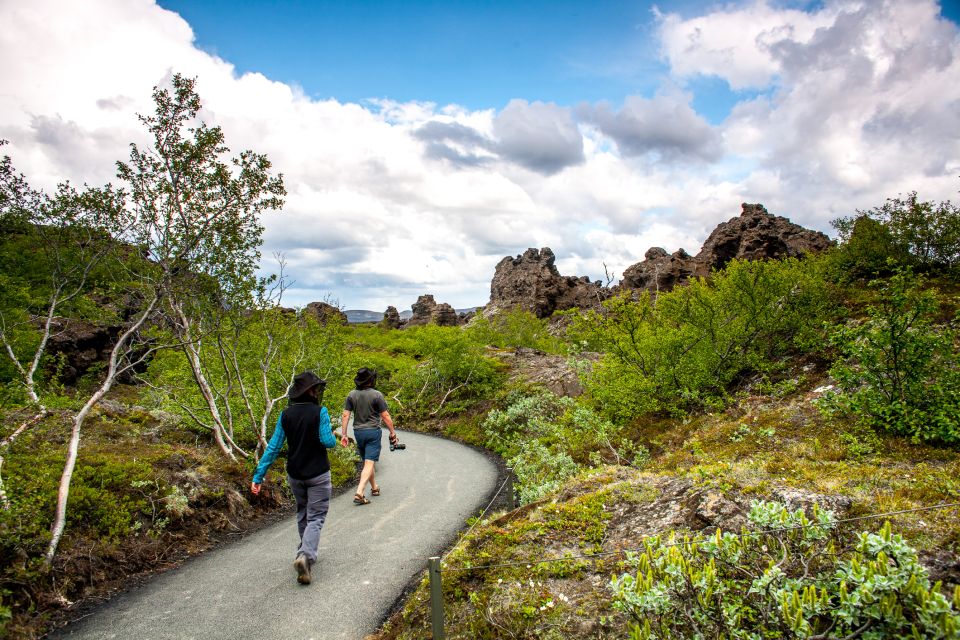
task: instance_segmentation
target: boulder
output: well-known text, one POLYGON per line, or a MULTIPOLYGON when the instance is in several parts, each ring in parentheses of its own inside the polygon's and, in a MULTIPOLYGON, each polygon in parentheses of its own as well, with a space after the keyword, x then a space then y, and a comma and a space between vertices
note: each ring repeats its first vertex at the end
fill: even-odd
POLYGON ((609 295, 609 291, 598 281, 592 282, 586 277, 561 276, 555 265, 555 256, 550 248, 529 248, 521 255, 514 257, 507 256, 497 264, 491 286, 491 298, 486 311, 495 313, 517 307, 530 311, 540 318, 548 317, 556 311, 574 308, 584 308, 596 306, 609 295))
POLYGON ((345 325, 348 321, 347 315, 338 308, 325 302, 311 302, 306 307, 304 311, 315 318, 321 324, 326 324, 332 320, 345 325))
POLYGON ((54 318, 47 347, 48 359, 51 364, 49 373, 62 383, 68 385, 73 385, 92 368, 108 361, 115 342, 122 330, 121 326, 110 326, 94 324, 80 319, 58 317, 54 318))

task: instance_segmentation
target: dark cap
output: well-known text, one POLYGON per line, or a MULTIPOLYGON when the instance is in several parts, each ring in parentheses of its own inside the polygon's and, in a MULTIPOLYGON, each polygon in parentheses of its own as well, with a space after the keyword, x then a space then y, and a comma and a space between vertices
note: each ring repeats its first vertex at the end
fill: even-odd
POLYGON ((368 368, 364 367, 359 369, 354 379, 354 383, 358 389, 362 389, 372 387, 376 384, 377 372, 368 368))
POLYGON ((297 398, 303 395, 309 390, 315 387, 320 386, 325 388, 326 384, 326 380, 319 378, 316 374, 311 371, 306 371, 294 377, 293 383, 290 387, 288 393, 288 397, 292 399, 297 398))

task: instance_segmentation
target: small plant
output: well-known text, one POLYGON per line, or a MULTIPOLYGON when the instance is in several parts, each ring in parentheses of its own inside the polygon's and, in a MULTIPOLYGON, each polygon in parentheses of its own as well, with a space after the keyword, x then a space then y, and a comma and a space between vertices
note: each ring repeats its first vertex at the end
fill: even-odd
POLYGON ((629 555, 626 563, 633 569, 611 580, 615 608, 631 616, 631 638, 652 639, 687 637, 766 638, 886 638, 891 637, 956 638, 960 632, 960 588, 955 592, 952 604, 929 580, 914 550, 885 523, 878 533, 861 532, 853 548, 845 548, 836 530, 833 513, 815 509, 811 519, 801 510, 790 512, 778 503, 754 502, 748 516, 750 530, 738 535, 717 531, 715 535, 647 539, 643 552, 629 555))

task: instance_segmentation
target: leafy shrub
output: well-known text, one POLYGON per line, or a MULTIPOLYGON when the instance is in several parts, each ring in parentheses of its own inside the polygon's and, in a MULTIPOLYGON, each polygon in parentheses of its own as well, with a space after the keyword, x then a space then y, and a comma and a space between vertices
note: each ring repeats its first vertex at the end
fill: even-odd
POLYGON ((474 319, 467 330, 483 344, 505 348, 525 347, 552 353, 560 353, 565 349, 561 340, 550 334, 547 320, 538 318, 532 313, 518 307, 489 317, 481 315, 474 319))
POLYGON ((498 382, 498 369, 494 362, 484 354, 484 345, 474 339, 469 332, 457 327, 443 327, 428 325, 404 330, 405 338, 412 343, 413 355, 420 361, 413 373, 408 390, 409 404, 421 411, 435 415, 449 402, 458 398, 480 397, 494 389, 498 382))
POLYGON ((509 459, 508 465, 513 468, 517 481, 517 490, 521 504, 527 504, 559 489, 565 481, 577 473, 581 469, 565 451, 552 451, 538 440, 534 440, 526 445, 517 455, 509 459))
POLYGON ((905 264, 909 257, 908 253, 896 243, 889 229, 884 223, 864 214, 854 218, 842 218, 831 222, 839 232, 841 243, 831 256, 835 279, 842 282, 854 279, 871 279, 891 274, 897 265, 905 264))
POLYGON ((655 297, 646 291, 636 300, 624 295, 605 301, 603 312, 592 312, 574 320, 569 334, 574 343, 604 352, 604 358, 585 380, 589 392, 603 404, 612 401, 616 407, 683 412, 692 407, 724 403, 729 386, 749 373, 773 371, 787 353, 818 345, 822 320, 831 313, 830 297, 821 261, 789 259, 780 261, 733 261, 707 279, 699 279, 655 297))
POLYGON ((506 458, 508 466, 513 468, 517 478, 517 489, 522 503, 530 502, 558 489, 566 480, 588 466, 597 466, 608 463, 641 466, 649 460, 649 454, 643 446, 624 437, 620 428, 572 398, 558 396, 547 391, 515 397, 504 410, 492 410, 482 424, 487 437, 487 446, 506 458))
POLYGON ((937 441, 952 443, 960 441, 960 374, 955 347, 957 332, 950 327, 934 327, 933 318, 938 306, 936 292, 921 289, 919 281, 909 272, 900 272, 882 286, 879 304, 869 307, 867 320, 857 325, 841 327, 832 335, 832 342, 840 349, 842 356, 830 370, 841 391, 824 399, 823 406, 828 409, 852 412, 868 425, 897 434, 910 436, 917 441, 937 441))
POLYGON ((800 509, 792 513, 777 503, 754 502, 748 516, 752 536, 717 532, 715 536, 671 537, 665 544, 658 538, 647 538, 644 551, 627 557, 632 571, 614 578, 610 584, 615 607, 631 616, 631 637, 640 639, 689 637, 764 638, 860 637, 867 638, 909 637, 954 638, 960 633, 960 587, 955 592, 952 604, 940 591, 939 584, 931 585, 915 551, 885 523, 878 533, 861 532, 853 549, 844 546, 836 530, 833 513, 815 510, 811 521, 800 509))
POLYGON ((839 230, 842 242, 841 250, 850 266, 863 275, 871 275, 883 271, 885 263, 902 266, 911 265, 923 270, 954 269, 960 262, 960 209, 948 200, 936 204, 930 201, 921 201, 914 190, 904 197, 889 198, 883 206, 866 211, 858 211, 856 217, 841 218, 831 223, 839 230))

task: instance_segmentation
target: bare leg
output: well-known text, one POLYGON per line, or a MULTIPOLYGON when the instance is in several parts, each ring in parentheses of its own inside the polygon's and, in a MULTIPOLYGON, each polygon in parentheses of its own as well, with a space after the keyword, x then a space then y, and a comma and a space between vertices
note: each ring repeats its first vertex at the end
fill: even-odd
POLYGON ((374 461, 370 460, 364 460, 363 468, 361 474, 357 491, 357 495, 364 496, 366 484, 372 480, 374 476, 374 461))

